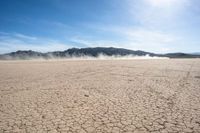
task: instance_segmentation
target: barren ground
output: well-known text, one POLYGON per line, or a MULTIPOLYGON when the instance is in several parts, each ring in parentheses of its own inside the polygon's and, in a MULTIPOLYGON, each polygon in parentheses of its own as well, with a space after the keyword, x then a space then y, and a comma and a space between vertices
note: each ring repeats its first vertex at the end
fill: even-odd
POLYGON ((0 133, 21 132, 34 133, 36 132, 41 133, 71 132, 84 133, 103 132, 101 133, 111 132, 115 133, 120 132, 153 132, 157 133, 190 132, 200 133, 200 59, 172 59, 168 60, 94 60, 68 61, 64 60, 54 61, 0 61, 0 133))

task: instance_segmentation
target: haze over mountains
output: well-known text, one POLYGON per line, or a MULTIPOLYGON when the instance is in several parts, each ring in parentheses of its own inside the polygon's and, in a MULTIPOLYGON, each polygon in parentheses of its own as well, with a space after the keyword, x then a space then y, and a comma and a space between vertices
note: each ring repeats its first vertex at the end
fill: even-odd
POLYGON ((196 53, 191 53, 195 55, 200 55, 200 52, 194 52, 196 53))
POLYGON ((132 50, 120 48, 108 47, 97 47, 93 48, 73 48, 63 51, 58 51, 43 53, 30 50, 24 51, 19 50, 19 51, 9 53, 0 55, 0 59, 2 60, 23 59, 33 59, 42 58, 47 59, 58 58, 62 58, 81 57, 85 57, 83 56, 92 57, 98 57, 99 55, 112 56, 118 57, 121 56, 121 57, 126 56, 145 56, 147 55, 151 57, 160 57, 179 58, 200 58, 200 55, 196 54, 178 53, 159 54, 138 50, 132 50))

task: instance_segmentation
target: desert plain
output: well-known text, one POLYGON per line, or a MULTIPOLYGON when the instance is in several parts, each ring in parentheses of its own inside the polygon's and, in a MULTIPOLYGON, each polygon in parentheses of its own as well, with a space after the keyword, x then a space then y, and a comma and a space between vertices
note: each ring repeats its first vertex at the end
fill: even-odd
POLYGON ((18 61, 0 61, 0 132, 3 133, 94 133, 150 133, 200 133, 200 59, 158 59, 148 60, 143 59, 139 60, 40 60, 18 61))

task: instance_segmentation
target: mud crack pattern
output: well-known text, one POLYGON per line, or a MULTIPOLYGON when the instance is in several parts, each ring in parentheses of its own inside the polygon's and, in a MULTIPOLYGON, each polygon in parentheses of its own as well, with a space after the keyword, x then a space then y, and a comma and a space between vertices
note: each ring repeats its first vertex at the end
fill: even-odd
POLYGON ((200 59, 192 59, 188 60, 184 59, 176 60, 172 60, 110 60, 68 61, 64 60, 56 61, 8 61, 0 62, 0 132, 3 133, 121 133, 182 133, 200 133, 200 77, 200 59))

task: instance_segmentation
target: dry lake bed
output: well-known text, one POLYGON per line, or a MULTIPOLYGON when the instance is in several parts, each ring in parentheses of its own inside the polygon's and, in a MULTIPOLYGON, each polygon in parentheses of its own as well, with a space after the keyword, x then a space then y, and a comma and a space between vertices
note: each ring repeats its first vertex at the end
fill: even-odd
POLYGON ((94 133, 98 132, 104 133, 111 132, 116 133, 120 132, 129 133, 144 133, 148 132, 155 133, 200 133, 200 59, 161 59, 147 60, 142 60, 55 60, 47 61, 37 60, 27 61, 0 61, 0 132, 3 133, 61 133, 94 133))

